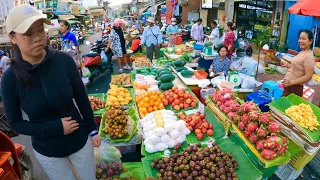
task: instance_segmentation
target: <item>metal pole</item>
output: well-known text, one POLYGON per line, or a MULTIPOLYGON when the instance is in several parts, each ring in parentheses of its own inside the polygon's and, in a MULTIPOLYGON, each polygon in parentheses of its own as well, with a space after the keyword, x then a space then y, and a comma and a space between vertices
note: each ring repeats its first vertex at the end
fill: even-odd
POLYGON ((315 43, 317 36, 317 27, 318 29, 317 25, 318 21, 318 17, 316 17, 316 24, 315 33, 313 41, 313 46, 312 50, 314 51, 315 43))

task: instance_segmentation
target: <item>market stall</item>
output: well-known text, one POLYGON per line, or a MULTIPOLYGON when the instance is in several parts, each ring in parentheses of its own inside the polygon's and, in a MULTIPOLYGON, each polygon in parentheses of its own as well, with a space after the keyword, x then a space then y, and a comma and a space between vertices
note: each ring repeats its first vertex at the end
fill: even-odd
MULTIPOLYGON (((114 171, 112 162, 111 172, 108 168, 100 168, 97 172, 98 178, 112 177, 138 179, 213 179, 217 178, 226 179, 242 179, 247 180, 266 179, 275 173, 284 179, 294 179, 301 173, 301 169, 315 156, 319 149, 320 141, 318 133, 320 109, 302 98, 291 95, 283 99, 278 94, 281 90, 277 83, 267 82, 262 86, 262 91, 244 91, 239 80, 244 78, 236 72, 232 72, 224 79, 208 79, 208 74, 192 63, 194 50, 194 45, 186 45, 168 49, 162 49, 164 57, 152 62, 143 55, 138 55, 132 58, 134 70, 129 74, 112 75, 109 91, 103 94, 93 94, 89 96, 96 117, 101 120, 99 133, 105 143, 103 147, 114 152, 116 167, 114 171), (121 163, 121 154, 134 153, 142 157, 140 162, 131 162, 121 163), (181 54, 178 59, 169 57, 183 49, 191 51, 181 54), (211 89, 203 89, 209 85, 211 89), (266 88, 273 90, 266 92, 266 88), (201 102, 201 97, 205 103, 201 102)), ((101 155, 105 150, 100 148, 97 156, 109 160, 109 156, 101 155)))

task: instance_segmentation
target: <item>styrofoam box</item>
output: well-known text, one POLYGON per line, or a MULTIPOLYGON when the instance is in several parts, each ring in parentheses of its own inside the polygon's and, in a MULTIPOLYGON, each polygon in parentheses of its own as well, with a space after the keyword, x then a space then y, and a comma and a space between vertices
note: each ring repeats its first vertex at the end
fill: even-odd
POLYGON ((287 164, 279 166, 276 172, 274 173, 282 180, 294 180, 303 172, 303 168, 298 171, 296 171, 290 164, 287 164))
POLYGON ((307 86, 303 86, 303 98, 309 101, 310 102, 312 102, 313 98, 315 94, 315 93, 314 89, 311 88, 307 86))

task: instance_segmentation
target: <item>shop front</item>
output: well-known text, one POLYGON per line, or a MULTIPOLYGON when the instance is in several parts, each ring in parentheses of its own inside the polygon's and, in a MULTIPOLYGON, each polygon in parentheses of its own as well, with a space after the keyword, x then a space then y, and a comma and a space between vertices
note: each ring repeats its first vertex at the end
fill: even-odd
POLYGON ((279 31, 281 23, 283 10, 283 2, 271 1, 238 1, 234 3, 235 14, 234 15, 234 19, 237 25, 237 29, 240 34, 245 34, 248 39, 256 38, 263 29, 270 28, 274 37, 279 37, 279 31))

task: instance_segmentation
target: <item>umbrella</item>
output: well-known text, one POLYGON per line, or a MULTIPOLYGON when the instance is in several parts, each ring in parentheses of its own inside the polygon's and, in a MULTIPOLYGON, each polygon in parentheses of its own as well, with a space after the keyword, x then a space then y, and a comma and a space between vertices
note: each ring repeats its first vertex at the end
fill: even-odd
POLYGON ((294 14, 308 16, 312 16, 316 17, 316 27, 315 32, 313 46, 313 50, 315 45, 315 40, 317 36, 317 25, 318 19, 320 16, 320 0, 301 0, 289 8, 288 11, 290 14, 294 14))

